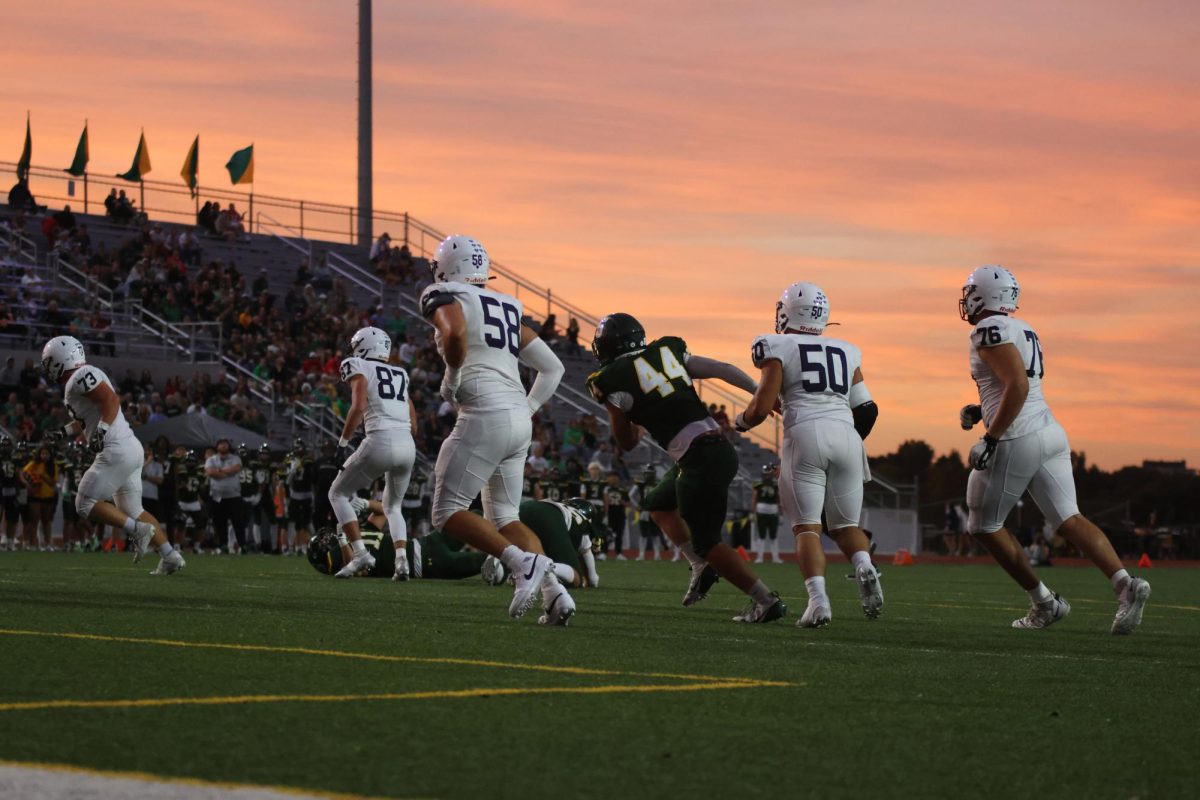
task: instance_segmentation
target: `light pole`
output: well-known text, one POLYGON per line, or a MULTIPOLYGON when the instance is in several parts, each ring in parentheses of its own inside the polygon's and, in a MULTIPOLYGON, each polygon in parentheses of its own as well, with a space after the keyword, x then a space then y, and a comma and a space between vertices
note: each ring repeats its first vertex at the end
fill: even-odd
POLYGON ((358 112, 358 220, 357 233, 359 246, 369 246, 373 238, 372 226, 373 208, 372 115, 372 22, 371 0, 359 0, 358 112))

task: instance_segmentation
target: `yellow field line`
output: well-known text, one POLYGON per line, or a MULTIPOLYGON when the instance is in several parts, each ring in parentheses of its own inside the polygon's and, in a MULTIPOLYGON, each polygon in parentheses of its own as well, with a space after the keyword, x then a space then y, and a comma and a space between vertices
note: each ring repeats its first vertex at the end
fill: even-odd
POLYGON ((174 706, 239 705, 296 702, 321 703, 372 701, 442 699, 555 694, 605 694, 628 693, 683 692, 772 687, 790 687, 796 684, 771 681, 716 681, 704 683, 640 685, 613 685, 582 687, 508 687, 390 693, 322 695, 249 695, 101 700, 59 700, 6 703, 0 704, 0 712, 59 709, 87 709, 152 708, 174 706))
POLYGON ((319 656, 394 663, 440 664, 521 670, 580 675, 669 679, 708 683, 743 684, 750 686, 793 684, 767 682, 748 678, 653 672, 634 672, 589 668, 503 662, 455 658, 402 656, 295 647, 203 642, 63 632, 52 632, 16 629, 0 629, 0 635, 24 636, 150 645, 170 647, 227 650, 238 652, 262 652, 319 656))
POLYGON ((377 797, 296 787, 208 780, 196 778, 165 776, 142 772, 95 769, 65 764, 0 760, 0 767, 6 767, 66 773, 160 784, 189 786, 210 789, 235 790, 262 790, 308 798, 322 798, 326 800, 386 800, 377 797))

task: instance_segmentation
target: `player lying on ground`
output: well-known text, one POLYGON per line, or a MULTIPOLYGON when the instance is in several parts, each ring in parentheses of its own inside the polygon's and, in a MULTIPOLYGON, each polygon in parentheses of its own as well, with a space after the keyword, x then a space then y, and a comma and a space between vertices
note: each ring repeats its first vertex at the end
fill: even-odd
POLYGON ((432 526, 498 559, 514 574, 515 588, 508 614, 521 617, 541 594, 547 624, 565 624, 575 612, 575 602, 557 580, 536 536, 518 519, 523 473, 532 435, 532 416, 553 394, 564 372, 563 364, 529 326, 522 324, 523 306, 517 298, 487 289, 489 258, 481 243, 466 236, 450 236, 439 245, 431 266, 435 282, 423 291, 420 302, 423 316, 435 327, 435 340, 446 365, 440 395, 459 409, 454 429, 441 446, 436 463, 432 526), (538 372, 527 396, 517 367, 522 363, 538 372), (469 512, 469 505, 482 492, 484 518, 469 512))
MULTIPOLYGON (((554 570, 560 582, 571 587, 597 587, 599 583, 594 551, 604 540, 604 527, 598 509, 586 499, 575 498, 563 503, 540 500, 527 501, 521 504, 519 511, 520 519, 539 539, 546 555, 554 561, 554 570)), ((483 567, 484 581, 497 586, 505 581, 507 572, 499 560, 489 556, 483 567)))
POLYGON ((732 365, 690 354, 682 338, 663 337, 647 344, 643 326, 629 314, 617 313, 604 317, 596 329, 592 350, 602 366, 586 380, 590 392, 607 410, 613 434, 623 451, 635 448, 646 430, 677 462, 643 498, 641 504, 670 540, 679 545, 692 565, 692 577, 682 605, 689 606, 704 598, 719 574, 751 598, 748 609, 733 619, 740 622, 770 622, 786 614, 786 605, 720 537, 726 516, 729 488, 738 470, 737 453, 694 390, 692 378, 717 378, 753 393, 756 383, 732 365))
MULTIPOLYGON (((486 555, 478 552, 465 550, 462 542, 435 531, 424 537, 406 541, 404 559, 410 571, 409 578, 454 580, 480 576, 486 555)), ((398 567, 394 542, 386 532, 365 520, 360 526, 360 540, 373 557, 370 566, 355 574, 361 577, 394 578, 398 567)), ((340 544, 333 529, 326 527, 310 538, 308 550, 308 560, 319 573, 335 576, 349 561, 351 556, 348 546, 340 544)), ((386 517, 382 513, 372 517, 386 524, 386 517)))
POLYGON ((380 476, 384 476, 383 507, 395 551, 394 580, 407 580, 410 571, 406 562, 407 526, 402 511, 402 503, 410 478, 415 457, 416 416, 409 393, 409 377, 403 368, 388 364, 392 348, 391 338, 379 328, 367 327, 356 331, 350 342, 351 355, 341 363, 341 379, 350 385, 352 393, 351 407, 347 413, 339 445, 342 467, 329 489, 328 498, 339 527, 349 543, 353 557, 337 572, 337 577, 348 578, 373 565, 374 557, 360 540, 359 525, 349 500, 358 492, 371 486, 380 476), (351 450, 350 441, 362 422, 367 435, 356 449, 351 450))
POLYGON ((145 459, 143 447, 133 434, 120 408, 120 400, 104 372, 87 364, 82 344, 74 338, 63 336, 49 340, 43 349, 42 369, 51 382, 64 384, 64 400, 73 418, 60 432, 71 439, 78 435, 80 426, 96 456, 77 487, 76 509, 80 516, 95 525, 108 525, 123 531, 130 537, 134 564, 138 563, 150 545, 156 546, 161 558, 152 575, 172 574, 186 565, 184 559, 170 544, 158 521, 142 508, 141 472, 145 459))
POLYGON ((786 288, 776 305, 776 334, 757 337, 752 346, 752 361, 762 371, 759 386, 747 408, 736 417, 735 428, 744 431, 764 421, 781 398, 784 415, 784 427, 779 494, 789 524, 796 537, 796 554, 809 596, 808 606, 798 622, 799 627, 823 627, 831 621, 831 605, 825 586, 826 561, 820 538, 824 511, 828 532, 854 566, 863 610, 869 620, 879 617, 883 603, 882 591, 868 551, 870 544, 859 525, 863 498, 863 483, 871 478, 863 442, 874 424, 878 411, 863 380, 861 351, 851 343, 824 335, 830 312, 826 296, 815 284, 800 282, 786 288))
POLYGON ((1148 581, 1129 575, 1104 533, 1078 511, 1067 433, 1052 415, 1043 395, 1044 362, 1039 337, 1027 323, 1009 316, 1017 310, 1020 288, 1011 271, 990 264, 973 270, 963 287, 959 307, 959 316, 973 326, 969 360, 971 374, 979 389, 980 403, 964 406, 960 412, 960 426, 966 431, 982 420, 985 426, 983 438, 969 451, 971 470, 967 488, 968 530, 1019 585, 1029 593, 1032 605, 1026 616, 1011 623, 1017 628, 1041 629, 1068 616, 1070 604, 1039 581, 1017 539, 1003 526, 1006 518, 1026 488, 1050 525, 1108 576, 1119 603, 1110 632, 1129 635, 1139 626, 1150 589, 1148 581))

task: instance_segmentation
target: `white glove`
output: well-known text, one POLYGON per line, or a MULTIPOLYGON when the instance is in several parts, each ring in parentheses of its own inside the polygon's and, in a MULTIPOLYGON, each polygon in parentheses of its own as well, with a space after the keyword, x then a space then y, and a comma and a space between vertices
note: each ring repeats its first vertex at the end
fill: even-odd
POLYGON ((750 431, 751 426, 746 423, 744 416, 744 412, 739 412, 736 416, 734 422, 734 427, 736 431, 743 433, 750 431))
POLYGON ((963 406, 960 410, 960 424, 963 430, 969 430, 976 424, 982 420, 982 415, 981 406, 977 404, 970 404, 963 406))
POLYGON ((369 507, 369 501, 356 495, 350 498, 349 503, 356 516, 360 514, 369 507))

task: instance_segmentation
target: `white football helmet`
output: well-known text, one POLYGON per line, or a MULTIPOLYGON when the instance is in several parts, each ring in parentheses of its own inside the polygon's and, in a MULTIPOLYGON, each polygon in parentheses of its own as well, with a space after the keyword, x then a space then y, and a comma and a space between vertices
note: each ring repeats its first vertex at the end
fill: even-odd
POLYGON ((359 358, 380 360, 386 362, 390 358, 392 343, 390 337, 383 331, 375 327, 365 327, 357 331, 353 336, 350 342, 351 355, 359 358))
POLYGON ((972 271, 962 289, 962 296, 959 302, 960 319, 966 320, 984 311, 992 311, 1010 314, 1017 310, 1020 288, 1015 276, 1008 270, 998 265, 983 265, 972 271))
POLYGON ((490 259, 482 244, 470 237, 461 235, 451 235, 441 242, 434 255, 431 265, 434 281, 439 282, 459 282, 478 285, 486 284, 489 279, 490 259))
POLYGON ((782 333, 787 330, 818 335, 823 333, 828 324, 830 311, 828 301, 823 291, 813 283, 805 282, 797 282, 786 288, 776 305, 776 333, 782 333))
POLYGON ((41 362, 43 373, 53 382, 58 383, 65 372, 83 366, 86 362, 84 350, 82 343, 73 337, 64 336, 54 338, 47 342, 43 349, 41 362))

